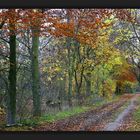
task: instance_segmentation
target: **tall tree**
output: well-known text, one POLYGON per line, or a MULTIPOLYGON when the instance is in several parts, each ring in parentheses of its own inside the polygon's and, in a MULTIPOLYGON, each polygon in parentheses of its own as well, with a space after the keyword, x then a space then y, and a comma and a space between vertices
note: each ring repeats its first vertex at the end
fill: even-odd
POLYGON ((9 27, 10 33, 9 38, 10 54, 10 58, 9 56, 10 61, 9 78, 9 84, 8 101, 8 114, 7 121, 8 125, 14 125, 16 122, 16 42, 15 25, 16 24, 15 17, 15 10, 12 9, 8 11, 13 13, 13 15, 9 20, 9 27), (13 16, 13 20, 12 18, 13 16))
MULTIPOLYGON (((34 22, 36 23, 34 24, 33 25, 31 31, 32 29, 32 86, 33 102, 33 116, 41 116, 41 107, 40 92, 39 77, 39 65, 38 58, 39 44, 39 40, 40 28, 40 24, 39 19, 36 18, 34 22)), ((39 12, 38 10, 34 10, 33 12, 39 12)))
MULTIPOLYGON (((71 101, 72 93, 72 83, 73 75, 73 71, 72 64, 73 66, 72 62, 72 58, 71 45, 71 38, 69 37, 67 37, 66 42, 68 53, 68 96, 69 106, 72 106, 72 99, 71 101)), ((70 13, 69 9, 66 10, 67 14, 67 24, 71 23, 70 22, 70 13)))

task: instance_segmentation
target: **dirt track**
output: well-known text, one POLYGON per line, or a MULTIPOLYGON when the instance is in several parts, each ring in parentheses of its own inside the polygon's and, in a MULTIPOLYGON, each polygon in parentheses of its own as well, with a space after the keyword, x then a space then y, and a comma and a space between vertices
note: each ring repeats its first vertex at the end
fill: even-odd
POLYGON ((137 96, 139 95, 135 95, 131 100, 130 104, 125 108, 127 109, 123 109, 125 110, 119 114, 115 121, 110 123, 105 126, 104 131, 115 131, 123 124, 124 120, 126 117, 127 116, 128 116, 130 112, 132 112, 135 108, 135 104, 137 100, 137 96))
MULTIPOLYGON (((106 128, 110 126, 107 125, 113 125, 111 124, 113 120, 112 119, 117 112, 127 103, 129 103, 128 104, 125 109, 120 112, 116 118, 117 119, 120 114, 123 113, 124 110, 128 108, 127 112, 124 116, 120 117, 122 121, 124 119, 122 118, 129 114, 129 107, 131 103, 131 100, 136 99, 137 99, 137 96, 140 96, 140 95, 134 95, 126 94, 121 97, 119 101, 112 102, 104 105, 95 109, 88 111, 79 115, 70 117, 66 119, 60 120, 53 123, 46 123, 42 125, 35 128, 35 131, 106 131, 107 130, 112 131, 106 128)), ((116 128, 117 130, 117 126, 113 126, 113 130, 114 132, 116 128)), ((115 123, 113 124, 115 125, 115 123)), ((133 105, 134 107, 134 104, 133 105)))

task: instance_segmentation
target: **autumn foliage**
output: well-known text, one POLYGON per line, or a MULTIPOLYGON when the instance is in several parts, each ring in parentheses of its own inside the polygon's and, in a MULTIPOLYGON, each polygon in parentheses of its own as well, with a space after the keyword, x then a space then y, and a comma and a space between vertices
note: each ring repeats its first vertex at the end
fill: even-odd
MULTIPOLYGON (((123 27, 121 23, 126 24, 125 27, 129 24, 135 24, 135 19, 130 9, 55 9, 43 8, 41 9, 1 9, 0 14, 0 92, 0 96, 2 96, 0 106, 2 105, 9 109, 12 113, 8 117, 9 121, 13 117, 14 122, 12 125, 16 122, 16 118, 22 121, 27 118, 39 117, 43 114, 50 112, 52 113, 76 106, 80 106, 88 104, 94 104, 93 100, 97 98, 103 99, 113 99, 117 89, 129 87, 132 89, 138 82, 134 70, 135 68, 129 54, 127 48, 132 46, 128 43, 121 47, 119 45, 127 42, 133 33, 129 32, 126 36, 122 34, 123 27)), ((135 54, 140 54, 137 50, 135 54)))

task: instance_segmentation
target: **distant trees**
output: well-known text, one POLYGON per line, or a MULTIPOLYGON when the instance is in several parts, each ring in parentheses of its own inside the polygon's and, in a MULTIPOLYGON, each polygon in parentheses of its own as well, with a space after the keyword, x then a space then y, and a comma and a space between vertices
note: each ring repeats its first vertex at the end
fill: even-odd
POLYGON ((112 32, 112 37, 114 38, 113 43, 115 47, 119 48, 121 51, 125 53, 125 56, 129 62, 130 63, 133 65, 133 72, 135 75, 138 81, 139 81, 139 74, 140 68, 139 70, 140 65, 139 60, 140 62, 139 56, 140 58, 139 50, 140 52, 139 45, 140 41, 139 34, 139 13, 140 11, 137 9, 132 9, 128 11, 131 13, 132 20, 128 21, 120 20, 117 19, 115 24, 113 25, 112 32))

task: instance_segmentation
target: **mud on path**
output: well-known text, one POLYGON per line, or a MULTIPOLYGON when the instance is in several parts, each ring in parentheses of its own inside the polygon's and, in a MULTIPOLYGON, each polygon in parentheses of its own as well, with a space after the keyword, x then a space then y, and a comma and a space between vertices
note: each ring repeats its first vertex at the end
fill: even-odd
POLYGON ((34 131, 104 131, 105 126, 109 125, 108 124, 108 122, 104 120, 107 120, 115 113, 125 104, 130 101, 134 98, 136 99, 139 95, 135 95, 125 94, 118 100, 120 101, 116 101, 109 103, 108 103, 102 106, 92 110, 86 111, 88 112, 80 113, 79 115, 70 117, 65 119, 59 120, 55 122, 51 123, 45 123, 41 125, 34 129, 34 131))

